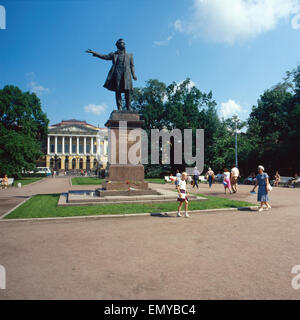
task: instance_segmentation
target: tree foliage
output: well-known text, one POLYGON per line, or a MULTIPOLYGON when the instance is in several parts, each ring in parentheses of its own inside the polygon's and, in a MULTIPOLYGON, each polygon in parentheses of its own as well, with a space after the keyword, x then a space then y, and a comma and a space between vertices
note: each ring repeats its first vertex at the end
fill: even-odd
POLYGON ((26 92, 22 92, 18 87, 12 86, 5 86, 0 92, 0 173, 16 176, 20 175, 23 170, 32 170, 35 166, 36 160, 42 155, 41 148, 42 142, 46 139, 49 122, 46 115, 42 110, 40 100, 34 93, 26 92))
MULTIPOLYGON (((218 117, 216 107, 216 102, 213 100, 212 93, 204 93, 194 86, 191 85, 190 78, 178 84, 174 82, 167 86, 166 84, 155 79, 150 79, 144 88, 135 88, 133 96, 133 109, 139 112, 145 122, 144 128, 150 137, 150 130, 167 128, 168 130, 179 129, 183 132, 184 129, 192 129, 195 135, 196 129, 205 129, 205 159, 208 163, 212 161, 213 151, 213 143, 219 130, 221 123, 218 117)), ((156 169, 156 175, 168 170, 174 171, 177 169, 185 169, 184 158, 182 165, 176 165, 171 162, 171 166, 166 166, 160 170, 158 165, 156 169)), ((146 172, 150 175, 155 169, 151 166, 146 166, 146 172)), ((195 153, 195 142, 194 140, 193 150, 195 153)))
MULTIPOLYGON (((133 108, 139 112, 145 121, 145 129, 150 135, 150 129, 159 129, 166 128, 170 130, 177 128, 182 130, 188 128, 195 130, 200 128, 205 130, 205 167, 211 166, 216 171, 221 171, 225 167, 230 167, 235 161, 235 124, 237 120, 238 161, 239 167, 244 176, 256 170, 258 164, 263 164, 271 174, 278 169, 284 174, 291 174, 300 171, 300 65, 297 68, 286 73, 284 80, 262 94, 253 108, 246 122, 234 117, 225 120, 218 117, 216 105, 211 92, 205 93, 194 87, 188 79, 178 84, 174 82, 168 85, 157 80, 149 80, 144 88, 135 89, 133 97, 133 108)), ((186 166, 178 167, 171 163, 170 167, 156 168, 152 166, 151 170, 157 174, 168 169, 174 172, 177 168, 182 169, 186 166)), ((146 171, 151 169, 146 167, 146 171)))
POLYGON ((252 140, 255 146, 255 152, 252 156, 253 160, 264 164, 269 170, 273 172, 278 168, 284 174, 290 174, 300 171, 300 75, 300 65, 295 70, 288 72, 284 82, 278 84, 272 88, 264 92, 259 99, 256 106, 253 107, 248 120, 248 129, 247 134, 248 138, 252 140))

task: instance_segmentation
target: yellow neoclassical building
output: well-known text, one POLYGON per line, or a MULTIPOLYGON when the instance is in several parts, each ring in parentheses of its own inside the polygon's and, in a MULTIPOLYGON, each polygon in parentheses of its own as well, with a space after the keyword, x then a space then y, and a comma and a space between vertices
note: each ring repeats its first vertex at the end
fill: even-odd
POLYGON ((101 168, 105 169, 107 165, 108 153, 108 132, 107 128, 98 128, 84 121, 72 119, 70 120, 64 120, 57 124, 49 126, 48 131, 47 147, 46 162, 46 166, 50 168, 56 168, 62 171, 81 170, 93 170, 96 168, 101 168))

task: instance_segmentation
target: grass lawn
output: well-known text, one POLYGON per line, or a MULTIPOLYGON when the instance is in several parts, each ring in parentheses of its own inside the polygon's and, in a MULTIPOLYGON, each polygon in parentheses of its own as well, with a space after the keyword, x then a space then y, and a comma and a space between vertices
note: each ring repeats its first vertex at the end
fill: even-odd
POLYGON ((34 182, 38 181, 42 179, 42 177, 34 177, 30 178, 25 177, 20 179, 14 180, 13 186, 16 187, 17 187, 17 186, 19 182, 23 185, 22 186, 33 183, 34 182))
MULTIPOLYGON (((114 204, 102 205, 82 206, 62 207, 58 207, 57 204, 59 198, 59 194, 53 194, 51 195, 36 195, 34 196, 7 216, 4 219, 23 218, 33 218, 56 217, 82 216, 91 215, 120 214, 151 212, 155 213, 173 211, 177 211, 178 203, 177 201, 165 203, 135 204, 114 204)), ((190 201, 189 206, 189 210, 194 210, 224 208, 234 208, 248 206, 252 206, 253 204, 247 202, 232 200, 210 196, 205 196, 209 200, 197 201, 190 201)))
POLYGON ((104 180, 97 177, 76 177, 72 178, 72 185, 100 185, 104 180))
POLYGON ((166 183, 164 179, 162 178, 146 178, 145 181, 148 182, 153 183, 164 184, 166 183))

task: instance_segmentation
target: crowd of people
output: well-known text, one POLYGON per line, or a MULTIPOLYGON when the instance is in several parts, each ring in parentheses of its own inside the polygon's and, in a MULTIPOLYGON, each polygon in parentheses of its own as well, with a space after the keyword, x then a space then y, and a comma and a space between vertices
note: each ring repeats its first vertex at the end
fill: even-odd
MULTIPOLYGON (((174 178, 175 185, 178 192, 178 198, 179 204, 177 214, 178 217, 181 217, 181 210, 184 203, 185 205, 184 209, 185 211, 184 216, 189 218, 188 209, 189 193, 187 189, 187 184, 190 183, 195 189, 195 187, 199 188, 199 179, 200 173, 196 166, 193 171, 192 177, 188 176, 186 172, 181 173, 178 169, 174 178)), ((272 186, 270 185, 269 176, 265 171, 264 167, 260 165, 257 170, 259 174, 255 175, 253 172, 251 176, 254 186, 252 190, 250 191, 252 194, 256 194, 255 190, 258 186, 257 200, 260 204, 258 211, 260 212, 265 209, 267 210, 271 209, 269 202, 269 193, 272 189, 272 186)), ((233 194, 238 192, 238 179, 240 178, 240 174, 239 170, 236 165, 232 165, 230 172, 226 167, 221 175, 225 194, 229 193, 233 194)), ((209 167, 205 177, 208 182, 209 188, 211 188, 216 178, 214 171, 209 167)), ((280 176, 277 170, 274 179, 274 185, 277 186, 280 180, 280 176)), ((221 178, 218 172, 218 180, 221 178)))

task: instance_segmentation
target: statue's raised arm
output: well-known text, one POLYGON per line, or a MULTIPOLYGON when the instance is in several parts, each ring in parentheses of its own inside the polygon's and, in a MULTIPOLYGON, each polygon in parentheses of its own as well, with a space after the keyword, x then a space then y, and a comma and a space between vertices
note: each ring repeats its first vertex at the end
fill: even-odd
POLYGON ((107 55, 98 53, 90 49, 89 49, 84 52, 93 54, 93 56, 106 60, 112 60, 111 54, 107 55))

